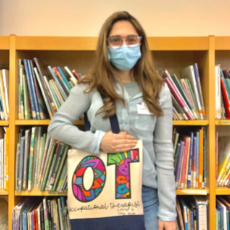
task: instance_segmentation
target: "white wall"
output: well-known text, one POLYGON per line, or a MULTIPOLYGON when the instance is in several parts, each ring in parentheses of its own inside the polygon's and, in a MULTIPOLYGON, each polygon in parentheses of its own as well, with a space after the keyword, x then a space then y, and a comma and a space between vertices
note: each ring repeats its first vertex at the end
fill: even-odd
POLYGON ((0 35, 7 35, 14 34, 18 35, 47 36, 97 36, 102 24, 107 17, 114 12, 120 10, 124 10, 128 11, 136 17, 142 24, 148 36, 205 36, 209 35, 222 36, 230 36, 229 22, 230 22, 230 0, 136 0, 45 0, 0 0, 0 35))

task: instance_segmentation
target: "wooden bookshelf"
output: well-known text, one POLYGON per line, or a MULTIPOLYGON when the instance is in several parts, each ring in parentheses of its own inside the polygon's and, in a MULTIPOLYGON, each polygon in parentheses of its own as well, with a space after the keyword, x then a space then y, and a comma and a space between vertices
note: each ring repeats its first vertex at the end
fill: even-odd
POLYGON ((216 190, 216 195, 230 195, 230 188, 224 187, 217 187, 216 190))
MULTIPOLYGON (((219 37, 209 36, 207 37, 149 37, 148 40, 156 69, 167 69, 170 74, 175 74, 180 77, 180 70, 185 67, 196 62, 198 63, 201 79, 202 90, 206 112, 206 120, 182 121, 173 121, 173 126, 207 126, 207 188, 203 189, 185 189, 176 191, 176 195, 207 195, 209 206, 209 230, 215 230, 215 217, 216 195, 227 195, 230 190, 225 188, 215 188, 215 130, 217 125, 226 125, 230 124, 226 120, 218 121, 215 120, 215 59, 225 65, 229 68, 230 58, 230 37, 219 37)), ((9 121, 0 121, 0 126, 10 126, 9 179, 9 191, 3 194, 5 191, 0 190, 0 195, 7 195, 9 203, 9 230, 11 230, 12 216, 12 210, 19 200, 27 196, 60 196, 66 194, 43 192, 36 190, 19 192, 15 191, 15 154, 19 128, 26 126, 38 125, 45 126, 49 125, 50 120, 18 120, 18 58, 32 58, 36 56, 46 64, 63 66, 65 64, 71 68, 85 74, 93 62, 97 41, 97 37, 62 37, 16 36, 12 35, 7 37, 0 37, 0 64, 10 68, 10 99, 9 103, 10 111, 10 116, 9 121)), ((83 121, 76 121, 74 125, 84 125, 83 121)))
POLYGON ((203 188, 205 189, 188 189, 176 190, 176 194, 179 195, 205 195, 209 194, 209 189, 207 188, 203 188))
POLYGON ((180 121, 174 120, 173 123, 173 125, 180 126, 206 126, 210 123, 209 122, 208 120, 196 120, 180 121))
MULTIPOLYGON (((0 36, 0 66, 3 68, 9 69, 10 65, 10 37, 8 36, 0 36)), ((9 201, 9 192, 11 191, 7 191, 3 189, 0 189, 0 196, 2 196, 8 203, 9 201)), ((9 126, 9 121, 7 120, 0 120, 0 126, 9 126)), ((11 214, 12 213, 9 205, 8 206, 8 214, 9 218, 11 214)), ((9 178, 10 180, 10 176, 9 174, 9 178)), ((11 224, 8 225, 11 226, 11 224)), ((10 172, 9 173, 10 175, 10 172)))
POLYGON ((4 195, 8 195, 8 191, 3 189, 0 189, 0 196, 4 195))
MULTIPOLYGON (((51 120, 49 119, 45 120, 15 120, 15 125, 49 125, 51 120)), ((84 121, 82 120, 77 120, 79 121, 75 121, 74 124, 75 125, 84 125, 84 121)))
POLYGON ((226 126, 230 125, 230 120, 216 120, 215 123, 217 125, 228 125, 226 126))
POLYGON ((67 193, 61 193, 55 192, 51 193, 48 191, 41 192, 39 189, 34 189, 30 191, 25 191, 19 192, 15 191, 15 196, 67 196, 67 193))

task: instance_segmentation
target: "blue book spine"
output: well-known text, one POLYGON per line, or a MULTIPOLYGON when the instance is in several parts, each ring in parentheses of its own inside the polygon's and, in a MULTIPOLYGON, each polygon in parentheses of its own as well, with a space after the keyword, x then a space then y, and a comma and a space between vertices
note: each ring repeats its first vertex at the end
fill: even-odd
POLYGON ((27 212, 23 212, 23 221, 22 219, 23 223, 23 230, 27 230, 28 229, 27 226, 28 228, 27 219, 27 212))
POLYGON ((54 72, 53 73, 53 68, 52 70, 51 66, 48 66, 48 68, 52 76, 56 82, 63 95, 65 99, 66 100, 68 96, 66 94, 59 82, 54 72))
POLYGON ((199 139, 200 141, 199 136, 199 132, 197 132, 197 144, 196 148, 197 146, 196 156, 197 154, 196 159, 196 176, 198 179, 198 181, 196 183, 197 188, 198 188, 199 176, 199 154, 200 156, 199 152, 200 154, 199 145, 199 139))
POLYGON ((31 83, 31 87, 34 100, 36 114, 36 118, 38 119, 42 119, 40 117, 40 111, 38 103, 38 99, 36 95, 35 89, 35 85, 33 77, 32 69, 31 64, 29 60, 27 60, 28 68, 29 76, 31 83))
POLYGON ((226 213, 227 223, 227 230, 229 230, 229 211, 227 209, 226 213))
POLYGON ((32 115, 33 119, 37 119, 35 108, 35 106, 33 96, 31 82, 29 76, 29 72, 27 64, 27 60, 25 59, 23 59, 23 61, 25 69, 27 82, 29 93, 30 100, 32 109, 32 115))
POLYGON ((195 230, 194 227, 194 221, 193 210, 190 210, 190 214, 191 226, 191 230, 195 230))
POLYGON ((183 156, 184 144, 185 144, 182 140, 180 143, 180 149, 179 160, 177 169, 176 174, 176 189, 178 187, 179 177, 180 177, 181 165, 182 160, 183 156))
POLYGON ((192 162, 193 146, 193 134, 194 136, 193 132, 190 132, 190 146, 189 159, 188 174, 187 184, 187 188, 191 188, 191 172, 192 162))
POLYGON ((67 79, 59 66, 58 68, 57 66, 58 70, 62 76, 64 80, 69 88, 70 90, 72 88, 67 79))

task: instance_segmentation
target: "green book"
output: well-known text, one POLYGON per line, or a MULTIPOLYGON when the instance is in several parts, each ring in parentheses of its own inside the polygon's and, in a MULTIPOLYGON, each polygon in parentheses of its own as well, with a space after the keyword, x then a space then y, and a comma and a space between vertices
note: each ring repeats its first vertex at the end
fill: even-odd
POLYGON ((59 141, 57 141, 57 144, 56 149, 54 153, 53 159, 52 160, 51 165, 48 176, 46 185, 46 189, 44 190, 49 190, 47 191, 51 190, 50 181, 50 179, 52 175, 54 169, 55 163, 56 165, 56 160, 58 155, 61 150, 61 146, 63 146, 63 144, 59 141))
POLYGON ((32 127, 31 138, 30 148, 29 161, 29 166, 28 181, 28 189, 29 191, 32 190, 32 179, 33 165, 34 149, 35 134, 37 129, 37 127, 32 127))
POLYGON ((57 163, 55 167, 56 167, 51 178, 51 179, 50 183, 52 187, 51 190, 53 192, 55 192, 58 184, 59 178, 63 168, 64 163, 66 162, 67 154, 69 149, 69 145, 65 145, 61 155, 60 155, 57 163))
POLYGON ((67 171, 67 161, 66 161, 64 166, 62 170, 62 171, 58 185, 57 191, 60 192, 61 190, 62 185, 64 181, 67 171))
POLYGON ((58 142, 53 142, 51 149, 51 150, 48 161, 47 162, 47 167, 46 165, 44 176, 41 182, 40 191, 42 192, 44 191, 46 186, 47 180, 51 165, 54 155, 57 143, 58 142))

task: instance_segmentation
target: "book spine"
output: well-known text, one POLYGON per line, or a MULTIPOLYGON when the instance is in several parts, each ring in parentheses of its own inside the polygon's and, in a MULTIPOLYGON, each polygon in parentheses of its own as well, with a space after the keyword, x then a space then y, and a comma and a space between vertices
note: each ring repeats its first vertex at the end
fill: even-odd
POLYGON ((37 58, 33 58, 34 61, 40 74, 40 75, 37 76, 40 78, 40 81, 42 85, 43 90, 47 97, 47 101, 49 104, 49 105, 52 115, 56 112, 57 112, 57 109, 54 104, 52 98, 48 89, 45 83, 44 76, 42 73, 39 62, 37 58))
POLYGON ((34 84, 35 94, 37 100, 39 115, 40 115, 40 119, 44 119, 45 118, 44 113, 44 108, 43 101, 42 101, 38 86, 38 83, 37 83, 33 67, 33 64, 31 60, 30 61, 30 66, 31 76, 34 84))
POLYGON ((66 82, 58 70, 57 67, 55 67, 53 68, 57 75, 61 81, 64 87, 63 89, 65 89, 66 94, 69 95, 70 93, 70 89, 72 88, 69 88, 66 82))
POLYGON ((35 108, 35 103, 33 97, 32 88, 32 84, 30 80, 28 67, 27 64, 27 60, 23 59, 25 69, 27 81, 28 88, 29 92, 29 96, 32 108, 32 115, 33 119, 37 119, 35 108))
POLYGON ((206 118, 205 113, 205 111, 203 99, 201 88, 200 79, 198 67, 198 65, 199 64, 195 63, 193 65, 195 77, 196 84, 197 86, 198 96, 201 106, 204 119, 206 118))
POLYGON ((27 90, 28 88, 25 77, 24 73, 22 77, 23 82, 23 86, 24 94, 23 92, 24 98, 24 107, 25 109, 24 116, 25 114, 24 118, 27 119, 31 119, 31 113, 28 97, 28 90, 27 90))
POLYGON ((60 67, 57 67, 58 70, 65 82, 69 89, 70 90, 72 88, 68 81, 66 77, 62 71, 60 67))
POLYGON ((48 85, 54 100, 58 109, 62 106, 61 105, 54 90, 52 85, 50 81, 49 80, 48 85))
POLYGON ((199 178, 199 163, 200 157, 199 159, 200 153, 200 149, 199 148, 200 142, 199 144, 200 139, 199 136, 199 132, 197 132, 197 143, 196 150, 197 148, 196 155, 197 153, 196 160, 196 188, 198 188, 199 178))
POLYGON ((54 97, 49 86, 48 82, 46 77, 44 75, 44 81, 48 90, 50 94, 51 95, 53 108, 55 108, 56 112, 58 108, 54 97))
POLYGON ((68 95, 67 95, 62 87, 61 83, 59 81, 59 79, 58 79, 53 71, 52 67, 50 66, 48 66, 48 68, 51 74, 58 86, 62 93, 62 96, 63 94, 65 101, 67 99, 68 95))
POLYGON ((43 198, 43 202, 44 212, 44 216, 45 230, 53 230, 49 228, 49 219, 48 214, 47 199, 45 198, 43 198))
POLYGON ((199 146, 200 151, 199 152, 199 181, 198 188, 201 189, 202 189, 203 177, 203 127, 201 127, 199 137, 200 137, 199 146))
POLYGON ((23 162, 24 164, 24 158, 25 142, 25 137, 21 137, 20 144, 20 151, 19 166, 19 176, 18 187, 18 191, 21 192, 22 188, 22 175, 24 166, 23 162))
POLYGON ((189 160, 188 173, 187 188, 191 188, 192 187, 191 184, 192 177, 191 179, 192 165, 192 161, 193 145, 193 132, 191 132, 190 135, 190 145, 189 156, 189 160))
POLYGON ((30 65, 30 60, 27 60, 28 71, 31 84, 31 88, 33 96, 35 109, 36 115, 36 119, 41 119, 40 116, 40 109, 38 103, 38 99, 36 95, 35 84, 33 77, 31 63, 30 65))
POLYGON ((71 72, 67 66, 64 67, 64 68, 69 75, 70 77, 70 79, 73 83, 75 86, 77 84, 77 80, 74 76, 72 72, 71 72))
POLYGON ((166 82, 168 85, 172 93, 175 97, 180 105, 184 111, 186 115, 187 115, 190 120, 193 120, 193 117, 191 113, 184 102, 183 101, 179 96, 176 91, 172 84, 171 83, 168 77, 168 74, 166 72, 166 70, 164 74, 166 74, 163 77, 166 82))
POLYGON ((33 127, 32 130, 31 138, 30 151, 30 155, 29 153, 30 157, 29 166, 28 181, 28 190, 30 191, 32 188, 32 177, 33 163, 34 147, 34 143, 35 131, 35 127, 33 127))

